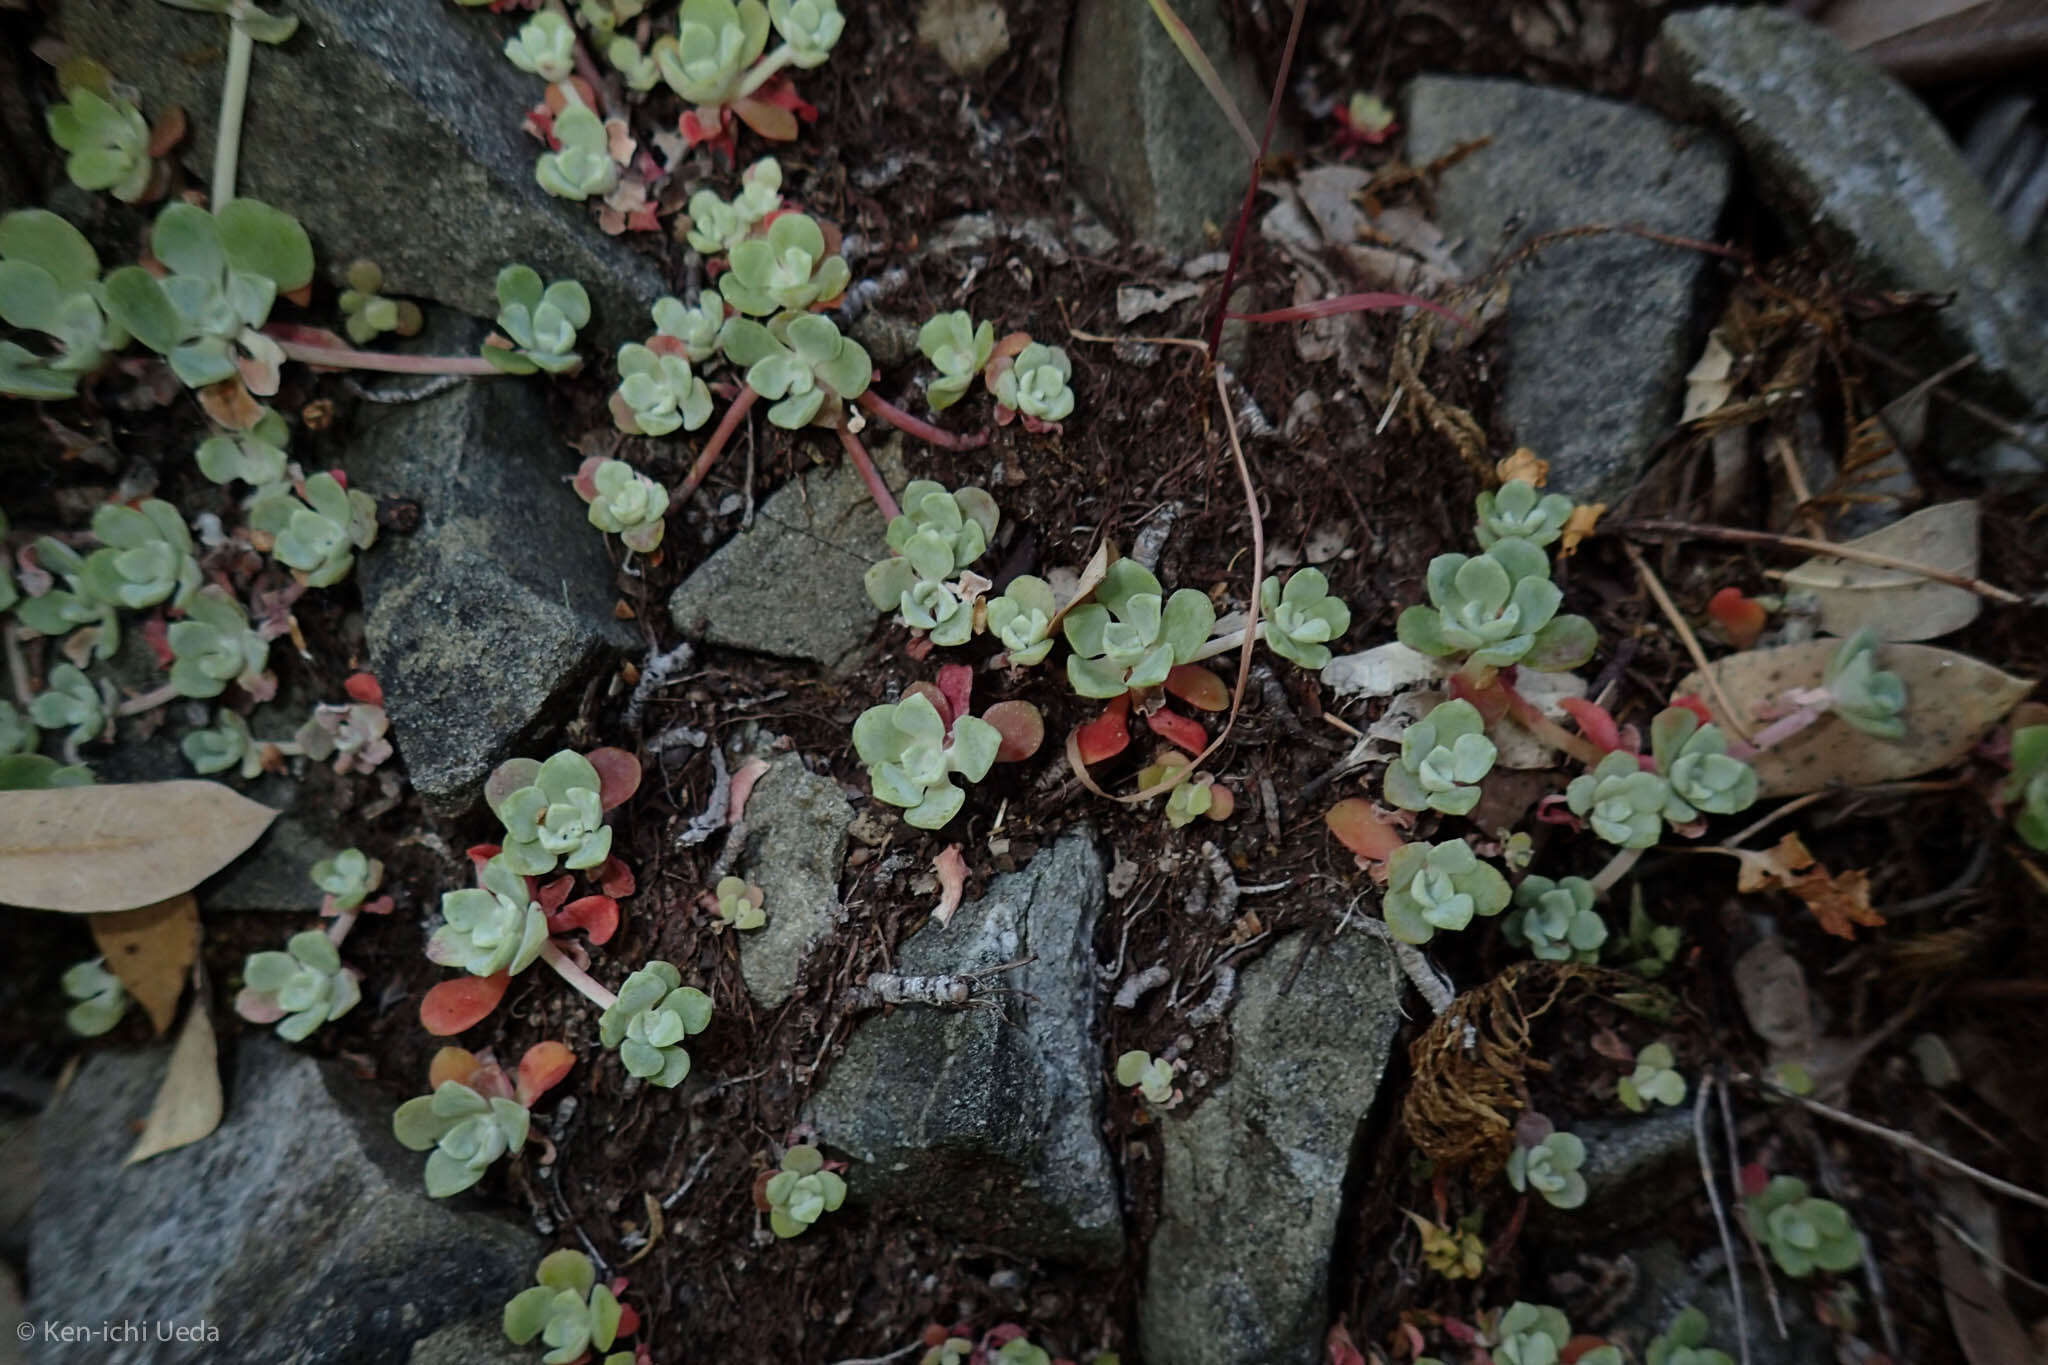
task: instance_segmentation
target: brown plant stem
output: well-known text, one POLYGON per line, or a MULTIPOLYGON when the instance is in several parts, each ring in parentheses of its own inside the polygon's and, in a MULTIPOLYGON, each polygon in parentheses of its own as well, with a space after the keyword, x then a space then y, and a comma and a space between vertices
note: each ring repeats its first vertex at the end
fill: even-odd
POLYGON ((350 369, 388 373, 464 375, 486 377, 504 373, 480 356, 424 356, 365 351, 341 346, 325 346, 283 339, 265 332, 288 359, 329 369, 350 369))
POLYGON ((885 520, 892 521, 901 514, 900 508, 863 445, 843 418, 836 428, 841 443, 849 459, 859 473, 885 520))
POLYGON ((1661 581, 1632 543, 1623 540, 1623 548, 1650 595, 1669 620, 1696 667, 1705 679, 1708 689, 1737 737, 1745 743, 1753 743, 1753 733, 1727 697, 1697 637, 1669 595, 1661 581))
POLYGON ((676 502, 686 501, 699 487, 748 412, 761 395, 750 387, 742 387, 727 409, 718 426, 690 469, 675 497, 676 502))
POLYGON ((1970 591, 1994 601, 2009 605, 2025 605, 2027 599, 1984 581, 1938 568, 1843 544, 1763 531, 1662 519, 1638 519, 1615 528, 1620 534, 1675 535, 1740 544, 1764 545, 1903 571, 1970 591))
POLYGON ((866 411, 911 436, 950 451, 962 451, 986 447, 992 437, 986 430, 968 436, 947 431, 917 417, 885 400, 871 388, 855 398, 856 404, 866 411))

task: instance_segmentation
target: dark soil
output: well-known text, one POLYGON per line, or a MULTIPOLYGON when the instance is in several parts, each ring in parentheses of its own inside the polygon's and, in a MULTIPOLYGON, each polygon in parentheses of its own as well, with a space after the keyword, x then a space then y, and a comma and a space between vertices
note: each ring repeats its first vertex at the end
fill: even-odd
MULTIPOLYGON (((1232 821, 1170 832, 1157 811, 1092 798, 1062 774, 1057 745, 971 789, 965 815, 940 837, 893 823, 886 845, 856 848, 842 884, 850 928, 811 958, 799 994, 772 1015, 755 1011, 739 979, 735 944, 696 903, 719 841, 682 851, 673 835, 706 805, 712 772, 700 751, 657 765, 618 823, 617 848, 639 875, 618 938, 591 953, 600 980, 663 957, 713 995, 718 1011, 679 1090, 633 1086, 597 1044, 594 1012, 548 972, 522 975, 492 1018, 460 1041, 510 1062, 535 1041, 562 1038, 582 1059, 539 1117, 556 1159, 510 1162, 485 1181, 485 1194, 628 1276, 656 1359, 827 1361, 895 1351, 931 1323, 1019 1321, 1058 1356, 1131 1349, 1145 1238, 1156 1217, 1158 1136, 1138 1105, 1113 1097, 1103 1128, 1123 1175, 1133 1256, 1107 1277, 958 1243, 883 1205, 849 1209, 794 1242, 774 1243, 748 1197, 853 1025, 836 1002, 930 913, 932 855, 961 842, 978 890, 1080 820, 1140 873, 1102 922, 1097 957, 1171 969, 1176 984, 1131 1013, 1107 1011, 1101 1057, 1173 1045, 1222 953, 1242 964, 1298 928, 1309 953, 1371 892, 1321 816, 1357 779, 1326 780, 1346 745, 1310 674, 1255 671, 1240 720, 1208 766, 1238 792, 1232 821), (1246 882, 1285 888, 1246 899, 1230 926, 1182 910, 1208 876, 1197 848, 1218 843, 1246 882)), ((1117 335, 1115 288, 1169 276, 1140 248, 1054 263, 1019 246, 967 284, 913 248, 957 213, 1065 219, 1073 207, 1057 96, 1066 6, 1010 4, 1013 49, 980 79, 961 82, 914 45, 914 5, 855 6, 834 60, 799 83, 824 114, 782 158, 795 200, 866 242, 856 274, 910 271, 880 307, 913 318, 956 306, 1069 347, 1080 407, 1060 438, 1000 428, 986 452, 907 451, 913 474, 995 491, 1006 527, 992 556, 1006 574, 1082 563, 1104 536, 1124 546, 1162 505, 1181 506, 1159 576, 1241 604, 1250 569, 1251 522, 1200 356, 1175 346, 1139 351, 1065 339, 1070 331, 1117 335)), ((1728 971, 1760 915, 1777 917, 1840 1035, 1861 1037, 1918 1010, 1865 1064, 1851 1107, 1899 1127, 1912 1033, 1979 1040, 2003 1071, 1997 1102, 1959 1093, 1938 1144, 2021 1184, 2040 1181, 2035 1134, 2048 1075, 2014 1008, 2039 997, 2044 953, 2032 886, 1980 796, 1998 770, 1978 763, 1969 790, 1821 802, 1794 824, 1828 867, 1867 869, 1879 907, 1924 907, 1853 944, 1823 935, 1790 897, 1737 899, 1725 864, 1678 856, 1646 859, 1635 876, 1653 916, 1686 929, 1661 1026, 1595 997, 1559 1006, 1536 1029, 1534 1105, 1560 1122, 1621 1112, 1593 1036, 1610 1029, 1633 1047, 1669 1035, 1690 1072, 1760 1063, 1728 971)), ((1246 443, 1268 544, 1342 527, 1352 548, 1325 569, 1353 612, 1352 645, 1388 639, 1432 555, 1466 547, 1477 473, 1406 404, 1378 431, 1398 316, 1347 322, 1375 392, 1297 356, 1284 328, 1262 331, 1235 376, 1270 427, 1314 391, 1323 420, 1246 443)), ((1438 0, 1312 15, 1291 94, 1320 106, 1361 85, 1389 94, 1422 69, 1508 74, 1620 95, 1636 92, 1660 6, 1579 6, 1615 16, 1547 42, 1550 6, 1438 0)), ((1373 1164, 1347 1220, 1333 1298, 1358 1342, 1388 1345, 1397 1324, 1563 1294, 1541 1279, 1506 1182, 1443 1179, 1450 1217, 1484 1209, 1491 1272, 1476 1285, 1425 1274, 1407 1209, 1435 1211, 1433 1187, 1393 1112, 1410 1073, 1398 1058, 1367 1141, 1373 1164)), ((387 861, 399 912, 358 926, 346 956, 365 973, 366 1004, 306 1045, 344 1058, 399 1099, 422 1091, 436 1041, 418 1027, 417 999, 446 974, 421 956, 421 924, 468 872, 461 849, 497 833, 488 818, 449 827, 407 801, 356 830, 358 844, 387 861)), ((890 627, 845 677, 709 649, 649 706, 643 737, 621 732, 612 695, 591 698, 571 740, 626 745, 676 726, 777 735, 866 800, 847 737, 855 715, 932 672, 890 627)), ((1905 1360, 1956 1360, 1918 1214, 1941 1193, 1893 1147, 1818 1130, 1881 1257, 1905 1360)), ((1690 663, 1618 548, 1597 536, 1570 562, 1566 605, 1595 619, 1622 721, 1644 723, 1690 663)), ((214 493, 183 460, 194 424, 188 405, 125 410, 116 402, 75 423, 104 422, 111 470, 69 461, 49 486, 6 490, 16 526, 70 522, 123 473, 153 465, 190 514, 214 493)), ((61 917, 0 911, 13 969, 0 989, 0 1041, 21 1050, 21 1074, 48 1076, 62 1063, 55 977, 89 950, 85 928, 61 917)), ((713 510, 742 485, 748 461, 735 449, 671 527, 660 563, 616 583, 650 650, 675 644, 667 593, 741 518, 713 510)), ((608 365, 551 389, 563 437, 678 482, 693 444, 618 438, 604 412, 608 365)), ((1784 559, 1695 542, 1651 558, 1691 620, 1724 584, 1765 592, 1784 559)), ((287 681, 333 697, 360 652, 348 587, 300 603, 313 662, 277 651, 287 681)), ((1984 577, 2026 594, 2048 582, 2031 494, 1986 503, 1984 577)), ((1470 410, 1500 457, 1489 341, 1431 355, 1422 378, 1439 400, 1470 410)), ((2048 671, 2048 640, 2030 617, 1994 610, 1945 644, 2030 677, 2048 671)), ((1630 512, 1712 521, 1696 495, 1705 443, 1676 439, 1630 512)), ((209 916, 206 966, 223 1002, 248 951, 277 944, 275 916, 209 916)), ((1043 706, 1054 741, 1094 714, 1052 678, 980 673, 978 703, 1020 695, 1043 706)), ((829 442, 754 425, 755 494, 839 453, 829 442)), ((1488 930, 1434 954, 1460 985, 1480 983, 1518 957, 1488 930)), ((1746 1158, 1810 1170, 1804 1121, 1781 1116, 1745 1136, 1746 1158)), ((1734 241, 1839 316, 1847 307, 1814 272, 1759 235, 1734 241)), ((1292 267, 1254 240, 1242 276, 1261 307, 1292 302, 1292 267)), ((1663 1227, 1696 1252, 1716 1239, 1697 1193, 1668 1210, 1663 1227)), ((1271 55, 1284 37, 1284 7, 1241 6, 1242 33, 1271 55)), ((1229 1073, 1228 1030, 1211 1029, 1184 1055, 1213 1082, 1229 1073)), ((1204 297, 1138 330, 1197 335, 1216 300, 1204 297)), ((338 380, 300 377, 278 405, 292 411, 318 396, 351 405, 338 380)), ((1546 873, 1592 872, 1602 853, 1584 843, 1543 853, 1546 873)), ((1146 734, 1096 776, 1121 791, 1152 749, 1146 734)), ((1816 410, 1841 414, 1848 361, 1816 379, 1816 410)), ((343 801, 360 807, 375 779, 339 778, 343 801)), ((1306 124, 1309 160, 1328 154, 1324 120, 1306 124)), ((1783 527, 1761 496, 1738 523, 1783 527)), ((2040 1223, 2010 1204, 2026 1238, 2038 1251, 2040 1223)), ((1339 719, 1362 729, 1375 708, 1346 704, 1339 719)), ((691 180, 731 187, 707 157, 691 180)), ((130 1018, 112 1044, 141 1043, 144 1026, 130 1018)), ((1882 1340, 1866 1312, 1853 1335, 1882 1340)))

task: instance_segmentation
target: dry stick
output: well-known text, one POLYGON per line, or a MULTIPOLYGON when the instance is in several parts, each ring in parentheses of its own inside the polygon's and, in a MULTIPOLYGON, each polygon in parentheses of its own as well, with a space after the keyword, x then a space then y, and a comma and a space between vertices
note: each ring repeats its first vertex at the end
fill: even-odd
POLYGON ((1632 543, 1623 540, 1623 548, 1650 595, 1669 620, 1694 663, 1705 679, 1710 693, 1739 739, 1746 744, 1752 741, 1753 733, 1727 697, 1698 639, 1670 597, 1661 581, 1632 543))
POLYGON ((387 373, 492 377, 505 373, 481 356, 428 356, 366 351, 344 346, 331 346, 285 339, 267 328, 265 334, 288 359, 319 367, 371 371, 387 373))
POLYGON ((2007 605, 2027 605, 2027 599, 1983 580, 1850 545, 1761 531, 1664 519, 1637 519, 1615 528, 1620 534, 1672 534, 1731 543, 1765 545, 1902 571, 1954 586, 2007 605))
POLYGON ((986 447, 992 436, 986 430, 970 435, 960 435, 935 426, 890 403, 870 388, 855 398, 856 405, 907 434, 950 451, 963 451, 986 447))
MULTIPOLYGON (((1788 1340, 1789 1336, 1769 1263, 1746 1217, 1741 1220, 1743 1233, 1752 1257, 1760 1274, 1779 1340, 1788 1340)), ((1728 1167, 1731 1195, 1739 1199, 1741 1195, 1741 1161, 1738 1135, 1734 1119, 1729 1087, 1723 1083, 1717 1087, 1719 1106, 1728 1156, 1728 1167)))
POLYGON ((1919 384, 1928 383, 1930 396, 1939 398, 1986 426, 2038 455, 2048 456, 2048 443, 1980 404, 1940 386, 1940 374, 1923 381, 1912 367, 1866 342, 1856 341, 1851 346, 1858 355, 1881 365, 1895 374, 1919 384))
POLYGON ((743 386, 732 401, 712 436, 698 456, 674 498, 678 502, 686 501, 702 483, 736 429, 760 396, 756 390, 743 386))
POLYGON ((1758 1077, 1744 1077, 1751 1083, 1779 1098, 1790 1101, 1840 1124, 1883 1139, 1933 1161, 2000 1193, 2047 1210, 2048 1197, 1986 1173, 1910 1135, 1890 1129, 1842 1110, 1784 1089, 1758 1077))
POLYGON ((1789 489, 1795 499, 1800 517, 1817 539, 1827 539, 1819 517, 1811 507, 1812 494, 1791 443, 1781 434, 1773 434, 1770 443, 1783 466, 1789 489))
POLYGON ((1716 1079, 1712 1074, 1701 1077, 1693 1115, 1694 1138, 1701 1174, 1710 1201, 1730 1278, 1730 1287, 1738 1334, 1738 1344, 1743 1365, 1750 1365, 1751 1359, 1741 1270, 1728 1220, 1712 1166, 1705 1126, 1706 1105, 1716 1079))

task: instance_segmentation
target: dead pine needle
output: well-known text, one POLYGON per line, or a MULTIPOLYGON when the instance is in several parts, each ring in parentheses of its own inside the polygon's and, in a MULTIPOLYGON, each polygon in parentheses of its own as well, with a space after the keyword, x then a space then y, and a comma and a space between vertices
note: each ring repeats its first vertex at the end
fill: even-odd
POLYGON ((1708 1195, 1727 1267, 1736 1324, 1737 1341, 1743 1365, 1750 1365, 1751 1357, 1741 1270, 1727 1213, 1716 1181, 1706 1129, 1706 1115, 1709 1099, 1717 1078, 1709 1073, 1701 1078, 1694 1104, 1693 1126, 1697 1155, 1703 1183, 1708 1195))
POLYGON ((1842 559, 1900 571, 1961 588, 2006 605, 2026 605, 2026 598, 1977 578, 1845 544, 1764 531, 1663 519, 1642 519, 1628 522, 1615 529, 1625 534, 1665 534, 1743 544, 1765 545, 1820 556, 1842 559))

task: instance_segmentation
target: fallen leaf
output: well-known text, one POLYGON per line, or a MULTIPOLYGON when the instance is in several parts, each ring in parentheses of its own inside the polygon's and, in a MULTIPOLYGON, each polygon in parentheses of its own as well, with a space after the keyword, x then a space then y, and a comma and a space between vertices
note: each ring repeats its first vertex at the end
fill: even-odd
POLYGON ((177 1006, 190 968, 197 955, 200 935, 197 902, 189 892, 137 910, 96 915, 89 921, 94 937, 112 972, 149 1015, 155 1034, 163 1035, 175 1019, 177 1006))
POLYGON ((90 913, 135 909, 187 892, 250 848, 278 813, 214 781, 180 780, 157 783, 107 785, 0 793, 0 901, 29 908, 90 913))
POLYGON ((934 858, 934 868, 941 890, 941 899, 931 912, 942 928, 948 927, 964 896, 968 872, 959 844, 952 844, 934 858))
POLYGON ((1320 681, 1340 694, 1373 697, 1384 696, 1445 677, 1449 670, 1442 661, 1423 654, 1397 641, 1352 654, 1336 656, 1319 672, 1320 681))
POLYGON ((1732 373, 1734 358, 1717 333, 1709 336, 1700 358, 1686 376, 1687 391, 1681 418, 1681 423, 1689 423, 1710 415, 1726 404, 1733 390, 1732 373))
POLYGON ((1937 1224, 1932 1228, 1937 1246, 1937 1266, 1947 1309, 1957 1342, 1970 1365, 2024 1365, 2039 1358, 2009 1303, 1994 1287, 1977 1258, 1947 1227, 1937 1224))
MULTIPOLYGON (((1898 673, 1907 688, 1904 737, 1892 742, 1868 736, 1832 714, 1752 759, 1763 797, 1798 795, 1837 785, 1853 787, 1907 779, 1957 763, 2033 688, 2030 681, 2009 675, 1967 656, 1928 645, 1889 643, 1877 647, 1877 667, 1898 673)), ((1789 690, 1818 688, 1840 641, 1819 638, 1804 643, 1731 655, 1713 665, 1723 693, 1754 731, 1761 711, 1789 690)), ((1731 730, 1717 694, 1696 671, 1678 682, 1673 694, 1696 693, 1705 698, 1716 724, 1731 730)))
POLYGON ((1128 324, 1146 316, 1164 311, 1186 300, 1197 297, 1203 292, 1203 286, 1196 283, 1185 283, 1158 288, 1130 284, 1119 286, 1116 298, 1117 315, 1121 323, 1128 324))
MULTIPOLYGON (((1825 633, 1846 638, 1867 626, 1886 641, 1914 641, 1936 638, 1967 626, 1982 610, 1978 594, 1907 571, 1818 556, 1790 569, 1783 578, 1786 588, 1813 593, 1820 603, 1819 626, 1825 633)), ((1974 578, 1979 569, 1980 509, 1974 500, 1959 500, 1926 508, 1892 525, 1846 544, 1860 549, 1974 578)))
POLYGON ((1855 926, 1876 927, 1885 924, 1884 917, 1871 907, 1867 874, 1855 868, 1833 876, 1823 865, 1815 867, 1788 883, 1786 888, 1802 900, 1825 931, 1836 936, 1853 939, 1855 926))
POLYGON ((1517 479, 1526 481, 1540 488, 1547 482, 1549 463, 1537 456, 1533 449, 1520 446, 1507 457, 1497 462, 1495 472, 1499 480, 1504 483, 1517 479))
POLYGON ((1582 541, 1594 532, 1601 517, 1607 509, 1607 504, 1603 503, 1575 504, 1562 532, 1559 553, 1567 557, 1573 555, 1582 541))
POLYGON ((1074 584, 1072 594, 1057 610, 1048 626, 1048 632, 1056 631, 1068 612, 1088 599, 1103 580, 1109 567, 1119 556, 1113 543, 1105 539, 1082 569, 1074 584))
POLYGON ((1781 1056, 1803 1058, 1811 1049, 1817 1032, 1804 972, 1779 935, 1771 934, 1761 939, 1737 959, 1732 974, 1740 1002, 1753 1030, 1769 1046, 1774 1061, 1781 1056))
POLYGON ((219 1126, 223 1110, 223 1095, 219 1073, 216 1037, 205 1006, 205 992, 198 991, 171 1053, 170 1061, 136 1145, 123 1164, 131 1165, 205 1138, 219 1126))
POLYGON ((1730 850, 1740 863, 1738 890, 1747 893, 1788 887, 1798 873, 1812 866, 1815 860, 1796 833, 1787 833, 1774 848, 1766 850, 1730 850))

